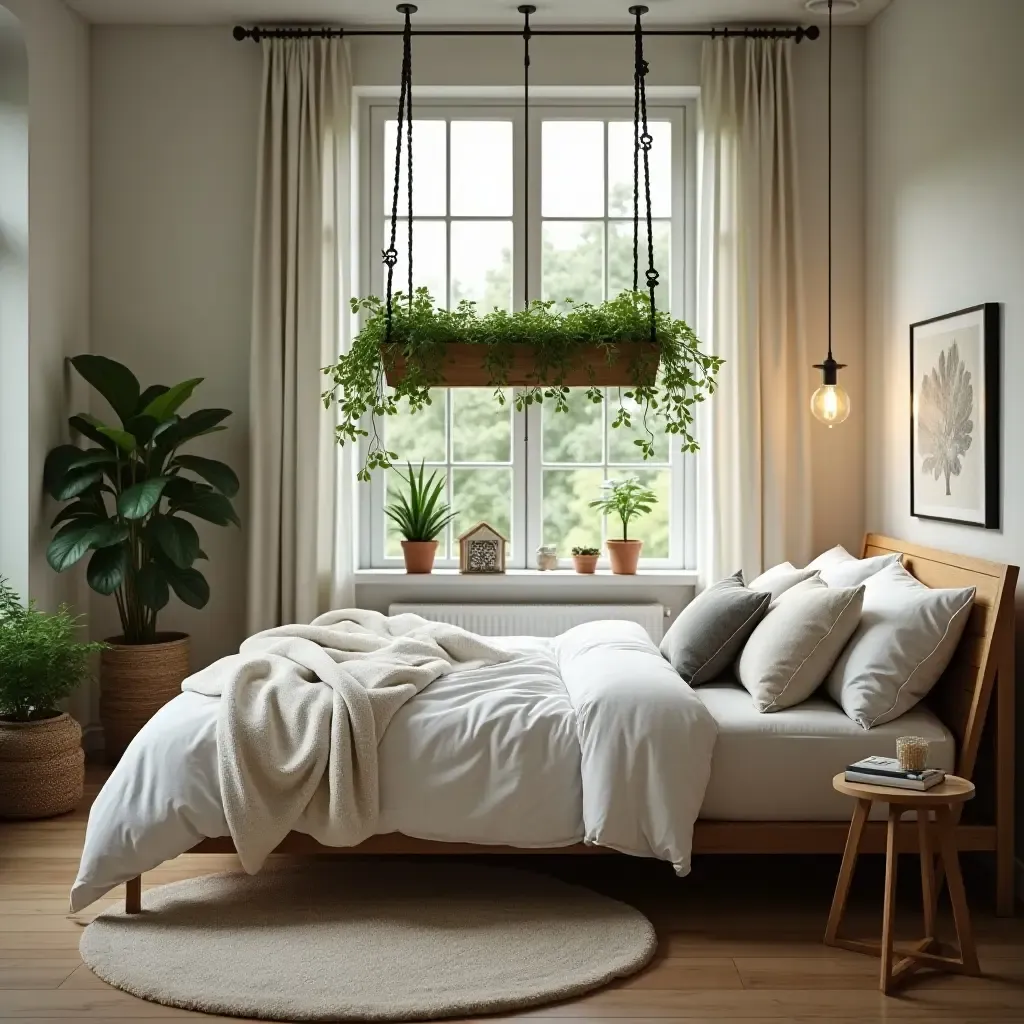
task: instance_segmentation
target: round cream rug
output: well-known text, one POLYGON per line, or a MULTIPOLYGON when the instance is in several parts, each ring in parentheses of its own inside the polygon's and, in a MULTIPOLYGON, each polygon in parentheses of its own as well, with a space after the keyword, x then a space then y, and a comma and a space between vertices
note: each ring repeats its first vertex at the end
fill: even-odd
POLYGON ((251 876, 234 872, 191 879, 144 892, 142 915, 126 916, 121 908, 106 911, 88 926, 79 945, 84 962, 102 979, 135 995, 168 1005, 206 1012, 271 1019, 324 1020, 391 1020, 459 1016, 529 1007, 580 994, 642 969, 656 951, 655 928, 638 910, 589 890, 527 871, 438 861, 344 861, 326 859, 251 876))

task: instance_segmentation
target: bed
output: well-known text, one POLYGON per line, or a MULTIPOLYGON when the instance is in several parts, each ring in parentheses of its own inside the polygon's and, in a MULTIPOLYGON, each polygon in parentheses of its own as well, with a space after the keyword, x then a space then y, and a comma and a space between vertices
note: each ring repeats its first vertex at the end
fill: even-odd
MULTIPOLYGON (((900 552, 909 571, 929 587, 974 586, 977 590, 971 617, 952 663, 927 701, 893 722, 865 732, 825 697, 776 714, 758 715, 745 691, 727 679, 689 691, 678 712, 688 729, 688 761, 679 761, 679 774, 699 775, 701 762, 709 762, 697 818, 684 837, 694 853, 841 853, 845 842, 850 807, 831 790, 831 776, 852 760, 874 753, 892 754, 895 737, 911 732, 931 739, 936 765, 976 781, 980 796, 957 827, 958 849, 995 853, 997 913, 1013 913, 1013 598, 1017 569, 868 534, 862 556, 900 552), (713 747, 706 745, 711 722, 713 747)), ((350 848, 325 847, 301 831, 290 832, 275 852, 381 855, 492 853, 606 854, 616 852, 593 838, 602 836, 580 818, 581 792, 572 772, 556 769, 559 757, 570 758, 579 738, 559 702, 564 694, 547 640, 508 638, 523 667, 509 693, 502 696, 505 727, 486 729, 487 765, 467 765, 450 726, 451 717, 490 699, 487 680, 462 677, 436 681, 396 716, 381 742, 381 832, 350 848), (446 786, 423 785, 416 769, 428 759, 446 786)), ((216 806, 216 779, 209 753, 216 732, 207 709, 184 693, 157 716, 148 755, 158 767, 164 754, 190 766, 174 793, 143 793, 142 779, 122 780, 117 800, 149 799, 165 807, 182 832, 166 853, 232 853, 235 848, 216 806), (186 833, 197 841, 182 845, 186 833)), ((127 879, 126 906, 130 913, 141 908, 141 870, 127 879)), ((867 825, 861 850, 883 851, 884 823, 867 825)), ((898 842, 909 851, 917 848, 914 823, 901 826, 898 842)), ((667 688, 668 678, 654 660, 643 662, 643 672, 667 688)), ((623 658, 651 655, 626 633, 623 658)), ((685 807, 687 784, 680 783, 681 818, 696 811, 685 807)), ((110 882, 109 876, 80 897, 89 901, 110 882)), ((611 769, 602 765, 604 786, 616 786, 611 769)), ((648 822, 637 822, 637 832, 658 831, 648 822)), ((621 852, 641 852, 619 843, 621 852)))

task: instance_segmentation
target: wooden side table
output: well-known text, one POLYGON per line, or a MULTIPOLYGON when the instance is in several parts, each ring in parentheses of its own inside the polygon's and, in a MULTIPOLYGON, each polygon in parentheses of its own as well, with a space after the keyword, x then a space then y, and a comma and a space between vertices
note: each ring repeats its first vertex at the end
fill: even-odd
POLYGON ((925 792, 846 781, 842 772, 833 778, 833 789, 857 800, 848 836, 824 939, 824 944, 881 957, 880 990, 888 994, 898 980, 921 965, 976 976, 980 972, 962 877, 959 866, 951 808, 973 797, 975 788, 971 781, 948 774, 943 782, 925 792), (874 800, 889 804, 886 851, 886 866, 882 937, 880 945, 841 938, 838 934, 852 879, 864 826, 874 800), (897 868, 897 829, 901 816, 909 810, 917 811, 917 831, 920 850, 925 938, 907 948, 894 949, 893 938, 897 868), (933 811, 941 861, 945 872, 960 950, 959 958, 936 953, 935 914, 938 893, 930 838, 929 818, 933 811), (901 958, 893 965, 894 952, 901 958))

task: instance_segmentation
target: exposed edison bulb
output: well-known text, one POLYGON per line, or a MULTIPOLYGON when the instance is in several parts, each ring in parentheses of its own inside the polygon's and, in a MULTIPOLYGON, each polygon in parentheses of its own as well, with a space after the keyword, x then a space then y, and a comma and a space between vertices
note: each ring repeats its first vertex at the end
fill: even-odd
POLYGON ((817 419, 829 427, 844 422, 850 414, 850 401, 849 397, 843 388, 837 384, 823 384, 812 395, 810 405, 812 413, 817 419))

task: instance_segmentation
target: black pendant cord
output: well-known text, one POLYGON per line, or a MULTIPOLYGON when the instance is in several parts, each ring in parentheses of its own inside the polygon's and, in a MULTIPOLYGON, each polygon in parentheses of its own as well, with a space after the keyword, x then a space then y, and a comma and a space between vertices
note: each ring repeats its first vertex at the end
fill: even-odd
POLYGON ((832 117, 832 55, 833 37, 832 16, 833 0, 828 1, 828 72, 827 95, 828 110, 827 125, 828 148, 827 167, 828 195, 827 228, 827 260, 828 326, 828 361, 833 362, 832 343, 832 318, 833 314, 832 297, 832 150, 833 140, 832 117))
POLYGON ((629 12, 635 15, 634 36, 635 40, 634 156, 634 291, 638 290, 639 264, 639 175, 640 153, 642 157, 646 210, 647 246, 648 266, 645 276, 650 298, 650 336, 652 344, 657 342, 655 290, 660 276, 655 266, 650 178, 650 151, 653 141, 649 131, 646 95, 646 77, 650 68, 644 57, 641 17, 649 9, 641 4, 629 8, 629 12))
POLYGON ((533 5, 526 4, 518 6, 518 10, 524 17, 524 25, 522 33, 524 48, 523 58, 524 78, 523 108, 524 112, 524 170, 523 183, 524 189, 523 240, 524 248, 523 271, 524 276, 523 293, 524 309, 530 306, 530 241, 529 237, 530 215, 529 207, 530 189, 529 181, 530 175, 530 110, 529 95, 531 59, 530 54, 530 41, 533 34, 530 25, 530 15, 538 9, 533 5))
POLYGON ((382 253, 383 261, 387 268, 386 289, 386 325, 385 342, 391 342, 393 329, 393 288, 394 268, 397 262, 397 229, 403 142, 407 142, 408 257, 408 301, 411 309, 413 285, 413 191, 411 92, 411 16, 417 9, 413 4, 402 4, 397 8, 405 17, 400 92, 397 116, 396 147, 389 245, 382 253))

